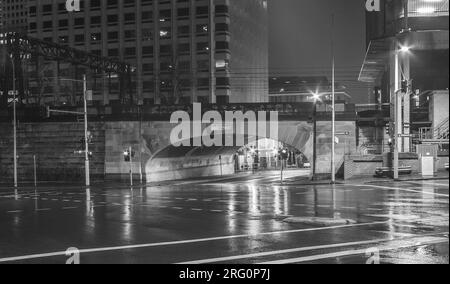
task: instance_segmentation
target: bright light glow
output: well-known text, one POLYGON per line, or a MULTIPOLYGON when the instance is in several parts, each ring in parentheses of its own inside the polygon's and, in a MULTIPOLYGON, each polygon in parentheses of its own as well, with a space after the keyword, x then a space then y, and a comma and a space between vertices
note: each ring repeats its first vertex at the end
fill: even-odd
POLYGON ((418 8, 417 11, 420 14, 432 14, 436 12, 436 9, 432 7, 420 7, 422 8, 418 8))
POLYGON ((409 52, 411 48, 407 46, 403 46, 400 48, 400 52, 405 52, 403 53, 409 52))
POLYGON ((317 92, 316 91, 313 95, 313 99, 315 100, 319 100, 320 98, 320 94, 317 92))

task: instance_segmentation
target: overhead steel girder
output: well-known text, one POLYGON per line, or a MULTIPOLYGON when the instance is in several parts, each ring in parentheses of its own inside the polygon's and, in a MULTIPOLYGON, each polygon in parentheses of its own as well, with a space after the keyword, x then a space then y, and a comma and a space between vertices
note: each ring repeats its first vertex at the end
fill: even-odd
POLYGON ((132 67, 125 63, 100 56, 66 46, 50 42, 44 41, 17 33, 7 33, 3 39, 3 43, 7 45, 9 53, 14 56, 36 55, 44 57, 45 59, 71 63, 72 64, 85 66, 89 68, 107 73, 111 73, 124 74, 132 71, 132 67))

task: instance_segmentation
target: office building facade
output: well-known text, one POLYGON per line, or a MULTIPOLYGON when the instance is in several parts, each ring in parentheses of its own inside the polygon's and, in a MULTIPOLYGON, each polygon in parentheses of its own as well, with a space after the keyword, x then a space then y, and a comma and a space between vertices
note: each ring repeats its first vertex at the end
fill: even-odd
MULTIPOLYGON (((77 12, 67 12, 65 0, 32 0, 27 3, 28 36, 65 45, 129 63, 134 66, 132 81, 134 102, 138 104, 186 104, 194 102, 211 103, 250 102, 268 102, 268 41, 267 0, 101 0, 81 1, 81 9, 77 12)), ((77 84, 58 81, 52 78, 71 78, 80 79, 83 73, 88 75, 89 87, 94 91, 94 104, 103 105, 120 104, 118 93, 120 83, 114 74, 99 74, 85 68, 80 68, 48 61, 45 66, 37 69, 35 64, 29 64, 30 95, 39 94, 39 102, 71 104, 81 89, 77 84)))
POLYGON ((449 82, 449 0, 381 0, 381 12, 367 12, 367 51, 360 75, 359 81, 374 84, 377 103, 391 103, 391 116, 390 133, 393 137, 401 135, 396 146, 400 152, 410 152, 412 148, 411 134, 415 134, 425 127, 436 127, 426 116, 429 101, 434 93, 448 92, 449 82))

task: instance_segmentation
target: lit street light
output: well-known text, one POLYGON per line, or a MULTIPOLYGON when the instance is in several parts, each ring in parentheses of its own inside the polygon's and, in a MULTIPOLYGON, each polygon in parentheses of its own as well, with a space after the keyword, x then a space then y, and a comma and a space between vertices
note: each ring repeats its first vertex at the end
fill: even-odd
POLYGON ((399 157, 400 147, 399 143, 400 135, 400 125, 403 126, 403 123, 401 122, 402 112, 402 106, 399 100, 399 95, 402 95, 402 81, 400 77, 400 54, 407 55, 411 49, 411 47, 404 45, 402 46, 398 44, 399 48, 395 52, 395 86, 396 90, 394 92, 394 130, 395 128, 394 135, 394 147, 393 176, 394 180, 399 180, 399 157))

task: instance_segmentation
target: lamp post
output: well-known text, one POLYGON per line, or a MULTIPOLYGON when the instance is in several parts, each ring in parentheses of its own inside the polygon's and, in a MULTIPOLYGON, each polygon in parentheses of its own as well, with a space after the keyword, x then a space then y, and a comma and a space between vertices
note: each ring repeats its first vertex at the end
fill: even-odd
POLYGON ((320 98, 320 96, 318 92, 317 92, 313 94, 314 105, 313 108, 313 166, 312 181, 316 180, 316 176, 317 168, 316 164, 317 162, 317 103, 320 98))
POLYGON ((85 163, 85 182, 86 188, 90 188, 90 170, 89 147, 89 140, 88 121, 87 98, 88 93, 87 86, 87 80, 86 75, 83 75, 83 80, 69 79, 58 79, 64 81, 83 82, 83 90, 84 112, 67 111, 57 110, 47 108, 47 116, 50 116, 50 112, 60 113, 80 115, 84 115, 84 129, 85 163))
POLYGON ((334 13, 332 16, 332 72, 332 144, 331 165, 331 181, 333 185, 336 181, 336 170, 335 161, 336 141, 335 143, 336 135, 336 121, 335 100, 335 64, 334 43, 334 13))
POLYGON ((89 154, 88 127, 88 122, 87 101, 87 82, 86 75, 83 75, 83 89, 84 97, 83 95, 84 103, 84 122, 85 142, 85 183, 87 188, 91 187, 90 186, 90 167, 89 154))
POLYGON ((393 106, 394 104, 394 150, 393 157, 394 155, 393 168, 393 176, 394 180, 399 180, 399 154, 401 145, 400 144, 400 136, 403 128, 402 109, 402 90, 401 69, 400 54, 406 54, 410 51, 410 47, 406 46, 401 46, 398 41, 396 41, 395 60, 395 80, 394 101, 393 106))
POLYGON ((16 76, 15 67, 14 56, 11 56, 12 67, 13 77, 13 149, 14 147, 13 152, 14 158, 13 156, 14 164, 14 188, 16 188, 16 190, 18 186, 17 165, 17 129, 16 108, 16 76))

